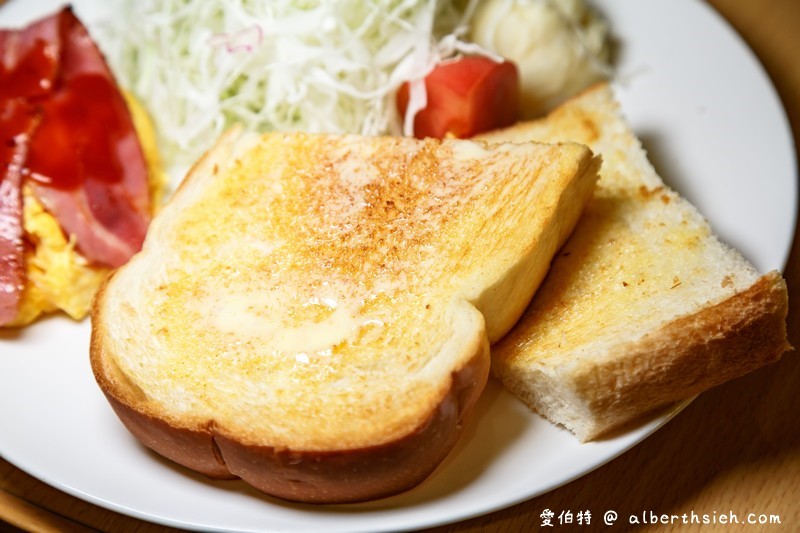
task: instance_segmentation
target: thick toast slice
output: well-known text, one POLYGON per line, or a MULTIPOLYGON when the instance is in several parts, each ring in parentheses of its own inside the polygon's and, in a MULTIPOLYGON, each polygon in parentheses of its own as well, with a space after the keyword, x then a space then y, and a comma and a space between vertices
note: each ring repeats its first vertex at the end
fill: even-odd
POLYGON ((656 408, 681 400, 778 359, 788 348, 785 324, 788 301, 785 283, 777 271, 761 276, 738 252, 721 243, 695 208, 664 184, 646 158, 644 151, 620 113, 609 86, 602 84, 581 94, 542 119, 485 135, 485 140, 561 142, 569 140, 586 144, 604 158, 596 194, 567 244, 558 254, 547 277, 520 322, 492 350, 492 371, 512 392, 545 417, 568 428, 584 441, 593 439, 656 408))
POLYGON ((141 253, 112 275, 99 294, 93 308, 91 359, 96 379, 121 420, 146 446, 183 465, 214 477, 240 477, 264 492, 285 499, 309 502, 341 502, 371 499, 409 489, 431 473, 454 445, 465 417, 482 391, 489 373, 489 345, 508 331, 523 311, 594 190, 600 161, 583 145, 500 144, 292 133, 250 137, 231 132, 195 166, 151 227, 141 253))

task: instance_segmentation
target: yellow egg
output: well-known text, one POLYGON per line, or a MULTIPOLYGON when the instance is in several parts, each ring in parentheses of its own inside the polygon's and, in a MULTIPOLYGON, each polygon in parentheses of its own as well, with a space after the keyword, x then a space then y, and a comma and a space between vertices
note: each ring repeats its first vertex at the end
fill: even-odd
POLYGON ((164 170, 158 148, 158 141, 153 123, 148 113, 138 100, 130 93, 123 91, 133 122, 136 131, 145 156, 148 170, 148 178, 151 203, 154 212, 162 205, 168 179, 168 175, 164 170))
MULTIPOLYGON (((104 278, 110 272, 109 268, 92 265, 75 250, 75 236, 65 236, 58 222, 37 200, 29 188, 25 187, 23 191, 23 224, 27 241, 31 245, 26 252, 27 278, 17 317, 8 326, 23 326, 29 324, 42 315, 60 310, 76 320, 83 319, 88 314, 93 296, 104 278)), ((147 161, 149 185, 153 209, 160 207, 163 198, 167 176, 163 169, 157 147, 156 134, 149 117, 139 102, 131 94, 123 93, 125 97, 147 161)))

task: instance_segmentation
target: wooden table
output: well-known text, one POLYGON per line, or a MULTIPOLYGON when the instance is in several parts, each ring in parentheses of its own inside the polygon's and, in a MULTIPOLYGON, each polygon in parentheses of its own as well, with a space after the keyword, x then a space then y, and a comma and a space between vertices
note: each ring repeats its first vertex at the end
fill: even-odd
MULTIPOLYGON (((776 364, 705 393, 665 427, 632 450, 590 474, 538 498, 483 517, 433 530, 439 532, 514 532, 541 528, 540 514, 547 508, 555 511, 554 530, 626 530, 627 515, 651 511, 658 515, 727 515, 734 512, 743 521, 749 513, 780 516, 781 525, 744 526, 744 531, 800 531, 800 356, 792 352, 776 364), (603 511, 616 510, 622 519, 612 528, 601 525, 603 511), (592 511, 592 526, 577 526, 576 514, 583 509, 592 511), (573 512, 573 528, 558 523, 558 515, 562 511, 573 512)), ((708 0, 745 38, 771 75, 790 119, 795 139, 800 139, 800 0, 708 0)), ((31 530, 81 531, 86 530, 152 532, 168 529, 99 508, 53 489, 0 459, 0 531, 8 524, 31 530)), ((790 291, 789 336, 791 344, 800 348, 800 238, 796 235, 785 275, 790 291)), ((720 531, 743 526, 718 525, 642 525, 639 529, 653 531, 720 531)))

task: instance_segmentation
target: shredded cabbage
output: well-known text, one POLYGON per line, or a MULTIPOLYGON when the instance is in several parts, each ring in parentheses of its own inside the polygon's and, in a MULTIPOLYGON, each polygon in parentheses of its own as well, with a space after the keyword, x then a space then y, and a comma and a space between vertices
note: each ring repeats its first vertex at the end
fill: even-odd
POLYGON ((230 124, 239 123, 254 131, 301 130, 320 132, 348 132, 369 135, 401 132, 402 121, 394 106, 394 93, 403 82, 412 81, 411 100, 405 122, 407 133, 415 111, 426 106, 423 79, 438 62, 459 52, 477 51, 461 40, 477 0, 142 0, 124 3, 98 35, 109 62, 121 82, 143 102, 155 121, 165 159, 172 165, 184 165, 196 159, 230 124))

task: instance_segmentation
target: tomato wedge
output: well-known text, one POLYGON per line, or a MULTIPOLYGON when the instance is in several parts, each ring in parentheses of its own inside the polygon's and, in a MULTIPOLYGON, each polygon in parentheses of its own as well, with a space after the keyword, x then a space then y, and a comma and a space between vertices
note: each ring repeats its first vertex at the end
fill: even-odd
MULTIPOLYGON (((465 56, 457 59, 445 61, 436 66, 425 79, 427 106, 416 114, 414 121, 414 136, 418 138, 430 137, 441 138, 450 135, 460 138, 467 138, 488 130, 511 125, 518 120, 520 95, 519 74, 515 64, 508 61, 497 62, 490 58, 479 56, 465 56)), ((397 93, 397 104, 400 116, 404 118, 409 102, 410 85, 405 82, 397 93)))

